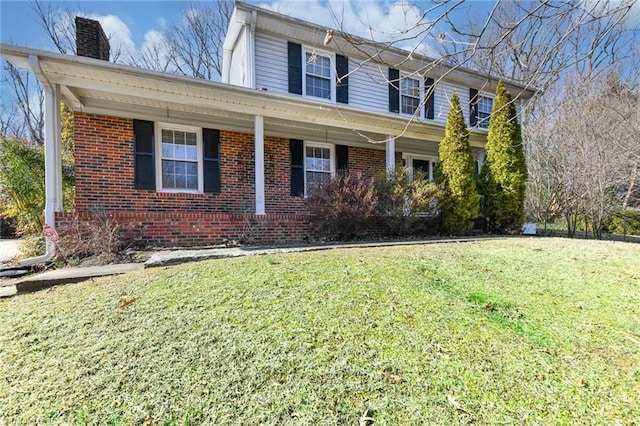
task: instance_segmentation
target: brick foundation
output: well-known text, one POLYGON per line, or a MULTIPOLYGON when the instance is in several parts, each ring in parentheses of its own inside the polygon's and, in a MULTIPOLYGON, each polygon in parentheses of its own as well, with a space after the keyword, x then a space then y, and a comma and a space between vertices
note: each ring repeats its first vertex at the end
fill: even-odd
MULTIPOLYGON (((239 242, 260 244, 275 243, 304 242, 315 238, 310 215, 268 215, 262 216, 212 213, 186 213, 182 212, 166 213, 136 213, 114 212, 108 215, 115 220, 123 240, 142 246, 202 246, 220 244, 226 240, 239 242)), ((66 230, 74 229, 77 220, 80 224, 94 220, 93 213, 56 213, 57 231, 64 236, 66 230)))

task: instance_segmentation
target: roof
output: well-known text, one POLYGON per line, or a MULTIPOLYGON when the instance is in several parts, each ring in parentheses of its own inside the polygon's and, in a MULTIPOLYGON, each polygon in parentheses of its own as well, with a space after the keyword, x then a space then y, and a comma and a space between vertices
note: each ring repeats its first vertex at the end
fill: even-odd
MULTIPOLYGON (((366 111, 348 105, 336 104, 296 96, 240 87, 199 79, 174 75, 90 58, 62 54, 4 44, 0 44, 0 54, 17 68, 36 70, 36 62, 41 70, 40 79, 60 87, 63 99, 73 111, 161 121, 178 121, 182 123, 252 133, 254 128, 254 116, 264 116, 265 134, 289 138, 312 139, 323 141, 329 136, 334 142, 360 140, 364 146, 369 144, 366 138, 354 138, 355 133, 368 136, 374 140, 383 140, 389 134, 403 137, 408 144, 419 144, 424 140, 440 141, 444 130, 442 124, 408 119, 397 114, 366 111)), ((473 132, 471 138, 472 145, 482 146, 487 133, 473 132)))

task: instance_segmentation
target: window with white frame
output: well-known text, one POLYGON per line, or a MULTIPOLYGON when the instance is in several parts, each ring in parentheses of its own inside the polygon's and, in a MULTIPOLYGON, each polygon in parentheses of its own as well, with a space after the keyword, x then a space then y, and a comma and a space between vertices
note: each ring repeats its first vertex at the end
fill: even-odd
POLYGON ((488 97, 482 96, 478 96, 477 107, 477 122, 479 128, 488 128, 489 126, 490 117, 493 104, 493 99, 488 97))
POLYGON ((415 78, 407 77, 402 77, 400 81, 400 109, 401 113, 406 114, 413 115, 420 106, 420 80, 415 78))
POLYGON ((305 74, 304 72, 305 81, 304 85, 305 89, 305 95, 329 100, 333 99, 335 90, 334 89, 333 68, 331 62, 330 54, 314 51, 305 51, 305 74))
POLYGON ((428 180, 434 180, 434 168, 437 162, 437 158, 428 156, 424 156, 411 154, 403 154, 403 158, 405 165, 409 170, 412 176, 417 172, 422 172, 428 180))
POLYGON ((161 172, 158 176, 158 186, 159 190, 182 192, 202 192, 202 159, 201 152, 202 140, 201 129, 183 126, 158 123, 156 133, 156 139, 160 145, 158 160, 161 172))
POLYGON ((307 188, 311 185, 321 183, 329 179, 334 174, 335 154, 334 145, 317 143, 305 143, 305 185, 307 188))

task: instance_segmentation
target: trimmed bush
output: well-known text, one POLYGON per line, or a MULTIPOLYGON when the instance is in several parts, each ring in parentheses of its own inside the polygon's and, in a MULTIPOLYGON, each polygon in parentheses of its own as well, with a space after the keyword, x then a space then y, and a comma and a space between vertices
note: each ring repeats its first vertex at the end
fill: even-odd
POLYGON ((334 177, 323 182, 310 185, 306 201, 308 209, 315 217, 315 224, 320 235, 330 239, 347 240, 359 237, 366 233, 366 229, 374 214, 378 201, 374 191, 373 179, 366 177, 359 171, 337 173, 334 177))
POLYGON ((437 185, 428 181, 423 173, 417 172, 412 175, 406 167, 397 167, 393 173, 384 172, 377 176, 375 185, 378 202, 377 214, 381 219, 386 228, 395 236, 404 236, 428 232, 434 233, 439 231, 440 194, 437 185))
POLYGON ((440 186, 443 193, 442 212, 442 220, 444 232, 455 235, 463 235, 467 233, 473 228, 474 222, 479 213, 479 204, 480 198, 476 190, 475 181, 473 176, 474 170, 473 156, 469 142, 469 133, 467 129, 457 93, 453 92, 450 102, 451 106, 445 130, 445 136, 439 146, 439 161, 435 171, 436 181, 440 186))
POLYGON ((510 93, 506 89, 501 81, 499 82, 491 114, 486 149, 486 156, 480 177, 480 188, 483 199, 483 213, 488 231, 495 232, 519 232, 525 218, 525 211, 524 207, 527 176, 527 170, 521 134, 521 128, 518 122, 516 109, 510 93))

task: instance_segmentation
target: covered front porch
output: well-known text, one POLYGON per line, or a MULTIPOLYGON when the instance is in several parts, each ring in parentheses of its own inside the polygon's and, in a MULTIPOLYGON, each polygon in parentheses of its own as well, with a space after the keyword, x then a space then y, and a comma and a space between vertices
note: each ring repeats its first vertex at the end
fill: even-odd
MULTIPOLYGON (((97 116, 107 129, 112 124, 113 132, 106 130, 96 135, 76 136, 76 151, 85 149, 85 159, 94 156, 90 169, 98 174, 102 157, 110 155, 124 163, 114 165, 118 172, 111 175, 105 166, 102 177, 116 182, 124 176, 121 186, 125 186, 131 160, 123 152, 109 152, 132 143, 134 138, 127 126, 127 120, 144 120, 242 134, 252 145, 250 150, 224 153, 229 160, 234 154, 252 163, 252 170, 244 175, 242 198, 251 193, 251 209, 223 211, 224 202, 217 211, 196 211, 192 214, 218 214, 237 215, 232 228, 236 230, 247 214, 257 217, 271 215, 277 223, 283 223, 283 217, 296 217, 307 213, 302 209, 280 210, 277 203, 268 201, 269 180, 267 167, 276 155, 278 162, 289 161, 280 149, 275 155, 265 151, 265 141, 282 145, 286 140, 298 140, 306 144, 341 146, 357 151, 359 157, 384 158, 384 162, 375 167, 392 170, 399 159, 437 159, 437 147, 444 134, 443 125, 416 118, 366 111, 345 105, 307 99, 295 96, 182 77, 92 59, 2 45, 3 55, 16 67, 33 70, 45 88, 46 156, 46 177, 47 201, 45 209, 46 224, 56 227, 56 219, 69 218, 62 210, 59 114, 58 102, 63 101, 79 117, 97 116)), ((184 219, 188 203, 202 202, 202 194, 166 194, 157 189, 155 195, 131 193, 129 198, 116 196, 112 203, 98 207, 122 215, 126 213, 136 216, 170 214, 171 200, 182 199, 176 220, 184 219), (131 201, 143 199, 139 205, 131 201), (166 208, 160 205, 168 199, 166 208)), ((92 194, 99 193, 105 186, 82 177, 83 164, 76 159, 78 195, 91 181, 93 186, 84 189, 92 194)), ((76 214, 80 217, 89 213, 90 198, 78 201, 76 214)), ((486 134, 471 132, 471 144, 482 148, 486 134)), ((282 187, 289 187, 280 164, 276 178, 282 187)), ((199 222, 229 220, 211 216, 199 222)), ((293 222, 306 223, 308 219, 301 218, 293 222)), ((221 170, 221 179, 225 179, 225 170, 221 170)), ((360 161, 352 157, 350 163, 360 161)), ((204 228, 197 232, 208 233, 204 228)), ((285 197, 279 192, 276 197, 285 197)))

